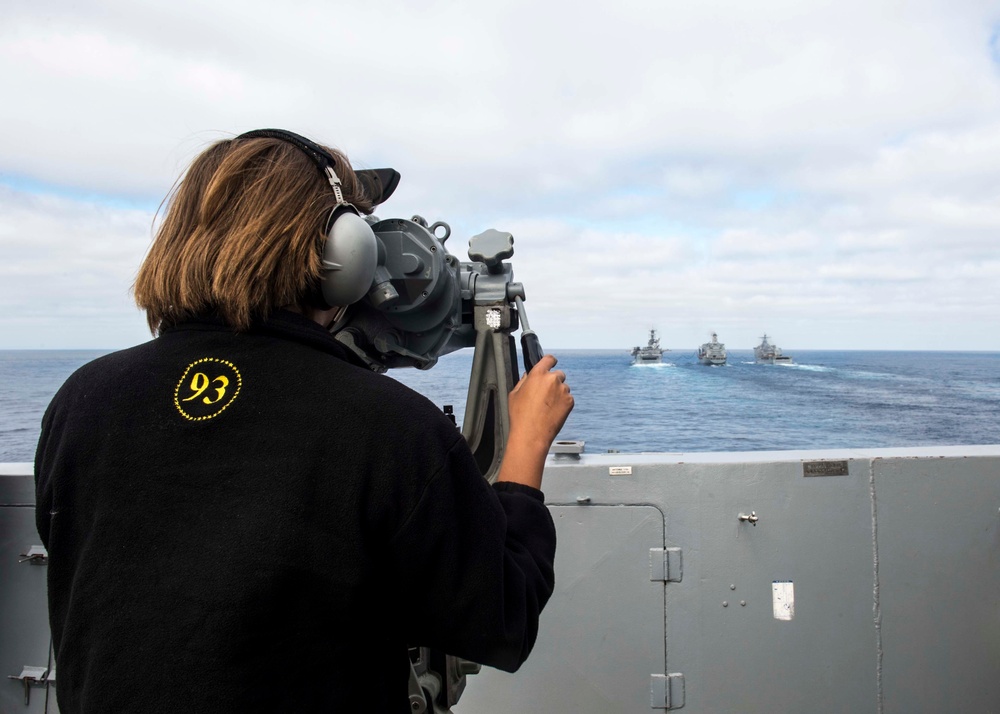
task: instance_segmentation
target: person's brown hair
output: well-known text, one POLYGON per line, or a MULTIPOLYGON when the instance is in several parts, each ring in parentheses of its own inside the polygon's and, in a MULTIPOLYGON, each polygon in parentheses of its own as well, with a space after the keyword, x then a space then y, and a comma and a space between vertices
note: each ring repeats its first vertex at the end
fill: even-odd
MULTIPOLYGON (((246 330, 254 318, 265 317, 281 306, 311 304, 318 284, 326 218, 337 202, 334 193, 314 162, 296 146, 274 138, 248 138, 219 141, 197 156, 167 200, 167 213, 139 270, 133 288, 136 304, 147 313, 148 326, 155 335, 165 328, 198 315, 216 315, 235 330, 246 330)), ((344 154, 327 149, 336 160, 335 169, 342 183, 344 199, 366 214, 372 210, 372 204, 344 154)))

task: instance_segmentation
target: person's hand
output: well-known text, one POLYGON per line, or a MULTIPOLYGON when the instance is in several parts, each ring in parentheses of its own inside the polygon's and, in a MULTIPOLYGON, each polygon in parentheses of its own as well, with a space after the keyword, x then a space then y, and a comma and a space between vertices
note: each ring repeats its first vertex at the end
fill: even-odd
POLYGON ((541 358, 529 373, 524 376, 510 393, 508 399, 512 437, 518 431, 520 437, 536 441, 542 450, 546 453, 565 422, 574 405, 564 371, 554 369, 558 360, 548 353, 541 358))
POLYGON ((549 448, 564 424, 575 403, 563 371, 553 369, 558 361, 553 355, 544 355, 530 372, 521 379, 508 396, 510 428, 507 452, 504 457, 498 481, 515 481, 536 487, 540 487, 542 467, 549 448))

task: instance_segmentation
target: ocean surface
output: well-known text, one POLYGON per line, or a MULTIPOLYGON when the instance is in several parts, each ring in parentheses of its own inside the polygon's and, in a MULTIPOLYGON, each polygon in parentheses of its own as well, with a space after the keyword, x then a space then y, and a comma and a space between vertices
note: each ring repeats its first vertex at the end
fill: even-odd
MULTIPOLYGON (((698 364, 693 352, 666 352, 663 365, 633 366, 626 350, 555 351, 577 403, 559 438, 586 441, 586 453, 679 451, 696 452, 916 446, 1000 444, 1000 353, 970 352, 804 351, 784 350, 795 358, 795 365, 754 365, 752 351, 730 350, 728 365, 713 368, 698 364)), ((104 353, 92 351, 0 351, 0 462, 32 461, 43 410, 64 379, 82 364, 104 353)), ((388 375, 414 388, 439 405, 452 405, 461 424, 472 357, 471 349, 444 356, 431 371, 393 370, 388 375)))

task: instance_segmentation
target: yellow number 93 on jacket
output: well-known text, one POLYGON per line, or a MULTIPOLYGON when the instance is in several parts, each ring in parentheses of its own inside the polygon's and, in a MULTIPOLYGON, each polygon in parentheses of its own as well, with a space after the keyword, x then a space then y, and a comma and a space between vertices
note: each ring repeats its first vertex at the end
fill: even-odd
POLYGON ((202 358, 188 365, 174 389, 173 401, 180 414, 186 419, 193 421, 202 421, 219 415, 236 399, 242 386, 242 377, 234 364, 226 360, 215 358, 202 358))

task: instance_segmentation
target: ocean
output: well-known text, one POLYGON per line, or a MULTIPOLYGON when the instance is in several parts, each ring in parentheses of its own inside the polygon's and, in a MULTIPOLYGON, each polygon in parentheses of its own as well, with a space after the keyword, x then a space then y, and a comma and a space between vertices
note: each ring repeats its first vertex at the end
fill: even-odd
MULTIPOLYGON (((752 351, 729 350, 729 364, 714 368, 698 364, 693 350, 665 352, 662 365, 633 366, 626 350, 554 350, 577 402, 559 438, 583 441, 586 453, 621 452, 696 452, 1000 444, 1000 353, 970 352, 817 351, 786 349, 795 359, 795 365, 754 365, 752 351)), ((0 351, 0 462, 32 461, 43 410, 63 380, 79 366, 104 353, 95 351, 0 351)), ((472 358, 471 349, 444 356, 431 371, 393 370, 388 375, 410 386, 440 405, 452 405, 461 425, 472 358)))

